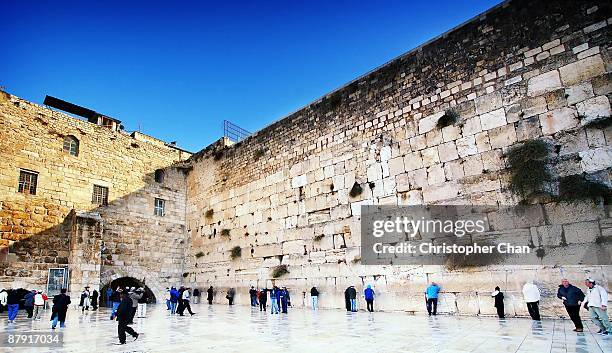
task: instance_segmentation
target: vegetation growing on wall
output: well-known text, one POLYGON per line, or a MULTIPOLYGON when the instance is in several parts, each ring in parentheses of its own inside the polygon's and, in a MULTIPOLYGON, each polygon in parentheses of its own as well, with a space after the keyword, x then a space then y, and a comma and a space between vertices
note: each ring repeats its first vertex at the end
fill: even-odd
POLYGON ((323 234, 319 234, 315 236, 314 237, 314 241, 318 242, 322 240, 323 239, 325 235, 323 234))
POLYGON ((230 230, 228 229, 222 229, 220 234, 221 234, 222 237, 229 237, 230 235, 230 230))
POLYGON ((278 278, 284 275, 289 273, 287 266, 288 265, 279 265, 275 267, 274 267, 272 271, 271 276, 274 278, 278 278))
POLYGON ((238 258, 241 257, 242 252, 240 246, 234 246, 230 251, 230 257, 233 261, 234 260, 238 258))
POLYGON ((205 217, 209 219, 213 217, 214 212, 213 209, 210 209, 205 212, 205 217))
POLYGON ((559 200, 565 201, 569 201, 585 199, 593 199, 602 198, 607 201, 612 195, 612 189, 608 186, 598 181, 590 180, 588 175, 582 174, 578 174, 574 175, 569 175, 559 179, 559 200))
POLYGON ((516 194, 524 198, 528 198, 533 195, 544 192, 546 184, 551 181, 551 174, 547 165, 550 151, 550 146, 545 142, 541 140, 528 140, 521 144, 510 149, 506 155, 510 171, 511 171, 510 190, 516 194))
POLYGON ((438 119, 437 123, 437 127, 440 129, 455 124, 458 120, 460 116, 458 112, 454 109, 450 109, 446 110, 443 116, 438 119))
POLYGON ((352 197, 354 198, 362 194, 363 190, 363 189, 359 183, 355 182, 352 187, 349 193, 350 197, 352 197))
POLYGON ((204 253, 201 251, 199 251, 199 252, 195 254, 196 259, 197 258, 200 258, 204 256, 204 253))

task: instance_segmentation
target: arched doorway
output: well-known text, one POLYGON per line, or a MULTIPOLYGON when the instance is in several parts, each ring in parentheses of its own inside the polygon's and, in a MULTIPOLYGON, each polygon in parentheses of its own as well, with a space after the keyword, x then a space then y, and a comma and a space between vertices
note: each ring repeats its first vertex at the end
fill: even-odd
POLYGON ((103 286, 100 293, 101 293, 102 301, 101 299, 100 304, 106 306, 106 292, 109 287, 115 290, 119 287, 124 289, 133 287, 136 288, 144 288, 146 297, 149 303, 153 304, 157 302, 154 294, 146 284, 139 280, 132 277, 122 277, 116 279, 109 283, 103 286))

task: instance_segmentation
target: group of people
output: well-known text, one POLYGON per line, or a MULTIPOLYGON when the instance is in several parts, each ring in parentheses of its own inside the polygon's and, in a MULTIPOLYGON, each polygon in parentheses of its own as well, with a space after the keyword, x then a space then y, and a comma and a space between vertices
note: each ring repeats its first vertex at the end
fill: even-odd
POLYGON ((12 324, 18 315, 21 305, 25 309, 28 318, 35 320, 40 320, 41 318, 42 312, 46 305, 48 298, 48 296, 40 290, 9 289, 10 290, 2 289, 0 292, 0 313, 3 313, 6 307, 8 314, 8 321, 12 324))
MULTIPOLYGON (((266 311, 267 309, 268 296, 270 297, 271 307, 271 314, 288 313, 288 309, 291 305, 291 299, 287 287, 278 288, 275 284, 272 289, 265 288, 261 289, 256 289, 252 285, 249 291, 251 307, 259 307, 259 311, 266 311)), ((230 297, 230 290, 232 293, 231 300, 228 298, 229 305, 233 305, 233 299, 234 291, 231 287, 226 297, 230 297)))
POLYGON ((80 298, 79 307, 81 307, 83 312, 89 309, 90 305, 92 307, 92 311, 96 311, 98 308, 98 303, 99 293, 95 288, 91 293, 88 286, 86 286, 82 292, 80 298))
POLYGON ((125 294, 131 301, 128 324, 132 324, 134 317, 141 318, 145 318, 146 316, 147 306, 149 298, 143 287, 135 288, 137 287, 126 287, 124 288, 118 287, 114 290, 109 287, 110 291, 107 290, 107 306, 111 308, 110 320, 115 320, 122 301, 122 296, 125 294))
POLYGON ((169 310, 172 315, 177 314, 183 316, 186 309, 190 315, 195 315, 190 306, 191 298, 194 298, 194 305, 199 299, 199 295, 200 293, 198 289, 195 289, 194 292, 198 291, 197 292, 197 296, 191 294, 191 288, 181 286, 178 290, 174 287, 166 288, 166 299, 167 310, 169 310))

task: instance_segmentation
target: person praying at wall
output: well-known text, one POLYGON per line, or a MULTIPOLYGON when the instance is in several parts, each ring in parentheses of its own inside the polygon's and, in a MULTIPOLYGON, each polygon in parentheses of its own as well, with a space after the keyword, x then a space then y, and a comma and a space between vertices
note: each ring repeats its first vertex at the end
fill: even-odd
POLYGON ((111 308, 112 304, 111 299, 111 297, 113 293, 113 291, 110 285, 109 286, 106 291, 106 306, 107 308, 111 308))
POLYGON ((373 306, 374 298, 375 294, 373 289, 372 289, 371 285, 367 285, 367 287, 364 291, 364 297, 367 305, 367 309, 369 312, 373 312, 373 306))
POLYGON ((357 300, 357 292, 354 286, 349 286, 348 292, 349 296, 351 310, 349 311, 356 312, 358 311, 357 300))
POLYGON ((24 307, 26 311, 28 316, 26 317, 31 318, 33 317, 34 302, 34 298, 37 292, 36 290, 32 290, 24 296, 24 307))
POLYGON ((433 315, 437 315, 437 308, 438 300, 440 289, 436 282, 432 282, 430 286, 428 286, 425 293, 426 297, 426 306, 429 316, 433 315))
POLYGON ((350 291, 350 287, 347 287, 344 293, 345 305, 345 307, 347 311, 351 311, 351 303, 349 291, 350 291))
POLYGON ((259 301, 259 305, 260 311, 266 311, 268 290, 269 289, 265 288, 260 291, 259 301))
POLYGON ((524 284, 522 291, 523 296, 527 306, 529 314, 534 321, 541 321, 539 310, 540 291, 538 287, 531 281, 524 284))
POLYGON ((279 314, 280 310, 280 299, 281 295, 280 290, 275 284, 270 292, 271 306, 271 314, 279 314))
POLYGON ((91 302, 92 310, 95 311, 98 309, 98 300, 99 294, 97 290, 95 289, 94 289, 91 295, 91 302))
POLYGON ((233 305, 235 295, 235 291, 233 288, 229 288, 226 295, 226 299, 228 300, 228 305, 233 305))
POLYGON ((289 292, 288 293, 287 287, 283 287, 283 288, 280 292, 280 299, 281 303, 282 313, 288 313, 288 308, 291 304, 289 292))
POLYGON ((254 287, 255 286, 251 286, 249 293, 251 305, 253 307, 257 307, 257 292, 254 287))
POLYGON ((213 296, 214 292, 212 285, 207 289, 207 300, 209 305, 212 305, 213 300, 213 296))
POLYGON ((168 312, 169 311, 171 310, 171 297, 170 288, 168 287, 166 287, 165 300, 168 312))
POLYGON ((312 307, 313 310, 317 310, 318 308, 318 302, 319 292, 315 285, 313 286, 310 291, 312 307))
POLYGON ((501 291, 499 286, 496 286, 494 291, 490 294, 494 299, 494 307, 496 308, 498 316, 501 319, 505 318, 504 298, 504 294, 501 291))
POLYGON ((84 310, 89 310, 90 302, 90 293, 89 288, 87 285, 81 294, 80 299, 79 306, 82 307, 82 312, 86 311, 84 310))

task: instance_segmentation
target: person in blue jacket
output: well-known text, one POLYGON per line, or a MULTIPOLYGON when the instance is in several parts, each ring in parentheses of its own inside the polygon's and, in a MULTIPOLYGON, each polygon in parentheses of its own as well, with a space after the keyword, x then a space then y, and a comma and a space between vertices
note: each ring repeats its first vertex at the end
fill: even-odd
POLYGON ((288 313, 288 307, 290 304, 290 298, 289 293, 286 287, 282 287, 284 288, 280 291, 280 299, 282 311, 282 313, 288 313))
POLYGON ((575 326, 574 332, 583 332, 583 325, 580 316, 580 308, 583 301, 584 303, 585 296, 581 289, 570 284, 568 280, 564 278, 559 286, 558 290, 557 297, 562 300, 568 314, 575 326))
POLYGON ((369 312, 373 312, 374 291, 371 287, 371 285, 368 285, 366 289, 364 291, 364 295, 367 305, 367 309, 369 312))
POLYGON ((426 305, 429 317, 433 314, 433 316, 437 315, 437 305, 440 288, 435 282, 432 282, 430 286, 428 286, 425 293, 426 295, 426 305))
POLYGON ((36 295, 36 290, 32 290, 24 296, 24 306, 29 318, 33 318, 34 299, 35 293, 36 295))
POLYGON ((106 307, 110 308, 112 305, 111 301, 111 297, 113 293, 113 291, 111 287, 109 286, 106 291, 106 307))
POLYGON ((179 298, 179 294, 178 290, 174 287, 171 287, 170 294, 170 300, 171 310, 171 314, 175 314, 176 312, 178 302, 179 298))
POLYGON ((280 294, 280 290, 277 286, 273 286, 272 290, 270 291, 271 307, 271 313, 274 314, 278 314, 280 310, 279 311, 280 294))

